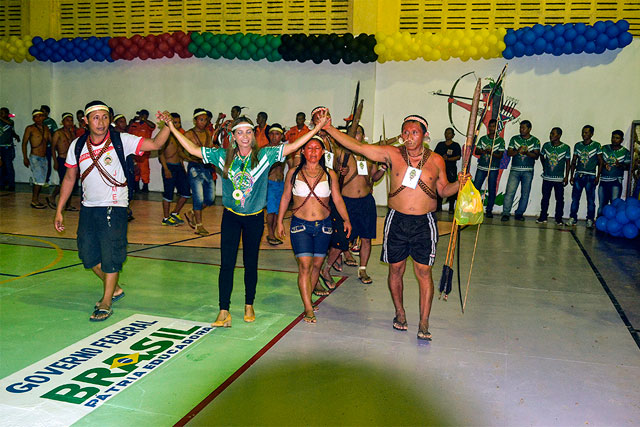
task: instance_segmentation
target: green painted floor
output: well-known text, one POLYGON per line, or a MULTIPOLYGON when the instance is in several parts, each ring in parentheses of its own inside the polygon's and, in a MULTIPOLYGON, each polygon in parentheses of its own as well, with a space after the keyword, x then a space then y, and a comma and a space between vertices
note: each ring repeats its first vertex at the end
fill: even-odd
MULTIPOLYGON (((94 303, 102 295, 98 280, 78 263, 77 252, 64 249, 62 260, 52 268, 69 267, 14 280, 9 275, 25 275, 54 260, 57 254, 54 248, 32 247, 1 243, 0 278, 0 317, 0 379, 26 367, 118 321, 137 313, 202 322, 212 322, 217 314, 217 266, 193 263, 129 257, 120 280, 127 296, 114 304, 114 315, 105 323, 88 321, 94 303)), ((232 298, 233 325, 231 329, 218 328, 170 361, 164 366, 114 397, 78 422, 77 425, 114 425, 116 420, 126 420, 126 425, 171 425, 179 420, 294 320, 302 311, 296 284, 296 274, 260 270, 256 303, 257 321, 252 324, 243 323, 244 295, 242 284, 243 269, 238 268, 235 275, 235 291, 232 298)))

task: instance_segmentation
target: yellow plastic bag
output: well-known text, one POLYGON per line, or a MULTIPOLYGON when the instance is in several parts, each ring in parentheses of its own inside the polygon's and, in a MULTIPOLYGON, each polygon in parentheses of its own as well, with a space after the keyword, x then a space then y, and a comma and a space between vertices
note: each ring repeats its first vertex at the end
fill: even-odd
POLYGON ((454 217, 460 225, 474 225, 482 223, 484 218, 484 210, 482 198, 480 192, 475 187, 469 178, 459 193, 457 199, 454 217))

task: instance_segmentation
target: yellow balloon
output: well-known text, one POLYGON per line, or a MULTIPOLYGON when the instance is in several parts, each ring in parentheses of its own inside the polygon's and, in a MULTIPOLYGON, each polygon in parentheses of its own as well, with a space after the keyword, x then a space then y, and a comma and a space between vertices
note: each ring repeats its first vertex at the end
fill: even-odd
POLYGON ((473 46, 470 46, 465 49, 465 55, 472 57, 478 54, 478 50, 477 48, 473 46))
POLYGON ((452 49, 458 49, 460 46, 460 41, 456 39, 455 39, 451 41, 451 45, 450 45, 452 49))
POLYGON ((375 34, 375 36, 377 43, 382 43, 387 39, 387 35, 385 33, 379 32, 375 34))
POLYGON ((389 37, 384 41, 383 45, 386 45, 388 49, 389 48, 392 48, 396 43, 394 38, 393 37, 389 37))
POLYGON ((387 49, 385 45, 383 44, 376 44, 374 48, 374 51, 377 55, 381 55, 385 53, 387 49))
POLYGON ((493 45, 497 43, 498 41, 498 39, 496 35, 494 34, 492 34, 487 37, 487 43, 493 45))
POLYGON ((482 56, 478 54, 471 57, 473 58, 471 59, 478 60, 482 58, 482 56))
POLYGON ((453 30, 452 34, 452 38, 459 39, 463 38, 464 36, 464 31, 463 31, 460 29, 455 29, 457 30, 453 30))
POLYGON ((506 48, 506 43, 505 45, 504 41, 499 41, 497 45, 498 50, 501 52, 505 50, 506 48))
POLYGON ((477 46, 481 46, 484 42, 484 38, 479 34, 476 34, 473 38, 473 44, 477 46))
POLYGON ((463 55, 461 56, 460 57, 461 61, 466 62, 471 58, 467 55, 463 55))
POLYGON ((411 43, 413 44, 409 44, 409 51, 412 53, 416 53, 420 52, 421 49, 419 44, 417 43, 411 43))
POLYGON ((446 48, 447 48, 452 45, 452 41, 450 38, 446 37, 444 37, 439 45, 440 46, 446 48))
POLYGON ((470 39, 466 37, 461 40, 461 45, 466 48, 467 46, 468 48, 471 44, 471 39, 470 39))
POLYGON ((483 45, 478 48, 479 53, 481 53, 483 55, 487 54, 489 51, 489 47, 487 45, 483 45))
POLYGON ((428 45, 423 45, 421 48, 421 50, 422 54, 427 56, 431 54, 432 50, 432 47, 428 45))
POLYGON ((506 28, 502 27, 501 27, 497 29, 499 37, 504 37, 507 33, 507 32, 506 28))
POLYGON ((443 38, 441 34, 437 33, 435 34, 433 34, 431 38, 431 45, 434 46, 438 46, 443 40, 443 38))
POLYGON ((441 53, 439 50, 435 49, 431 52, 431 58, 433 61, 437 61, 441 59, 442 57, 441 53))
POLYGON ((445 53, 441 55, 441 59, 445 61, 450 59, 450 54, 446 53, 445 53))

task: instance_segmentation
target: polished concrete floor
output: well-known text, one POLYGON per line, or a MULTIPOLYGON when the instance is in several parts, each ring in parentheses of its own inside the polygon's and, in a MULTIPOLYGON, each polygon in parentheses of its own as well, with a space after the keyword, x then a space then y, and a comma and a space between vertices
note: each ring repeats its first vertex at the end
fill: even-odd
MULTIPOLYGON (((637 329, 640 324, 640 244, 587 230, 582 223, 572 229, 532 221, 501 223, 497 217, 481 225, 466 311, 461 313, 456 285, 448 303, 435 297, 430 322, 433 342, 416 340, 418 316, 417 283, 409 266, 405 278, 405 303, 410 329, 403 333, 392 329, 393 308, 386 285, 386 265, 379 262, 380 246, 374 246, 368 271, 375 283, 362 285, 353 266, 335 275, 341 286, 319 303, 318 324, 300 323, 301 304, 296 289, 296 263, 289 249, 261 250, 256 324, 242 323, 242 269, 236 271, 236 288, 232 302, 233 328, 213 331, 204 340, 130 390, 126 390, 78 421, 77 425, 171 425, 175 423, 201 425, 605 425, 636 425, 640 423, 640 340, 637 329)), ((0 378, 10 375, 135 312, 210 323, 216 312, 217 291, 215 285, 220 254, 211 237, 197 238, 185 230, 146 224, 143 229, 154 243, 131 243, 122 281, 127 285, 127 297, 115 305, 115 315, 104 324, 88 323, 90 308, 100 291, 97 281, 78 264, 75 240, 46 233, 23 233, 37 223, 50 228, 52 213, 20 208, 24 194, 0 193, 0 378)), ((461 267, 464 291, 476 229, 472 226, 461 232, 461 267)), ((448 239, 442 235, 433 276, 437 285, 448 239)), ((146 220, 144 212, 158 210, 153 195, 138 204, 141 213, 133 223, 146 220)), ((11 410, 0 401, 0 425, 12 425, 11 410)))

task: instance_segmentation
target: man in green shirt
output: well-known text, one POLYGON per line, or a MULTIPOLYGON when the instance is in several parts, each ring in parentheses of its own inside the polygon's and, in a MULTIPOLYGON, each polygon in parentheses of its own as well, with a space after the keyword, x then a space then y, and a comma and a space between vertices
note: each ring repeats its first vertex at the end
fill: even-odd
POLYGON ((599 180, 600 172, 602 163, 601 146, 597 141, 593 141, 594 128, 590 125, 585 125, 582 130, 582 141, 577 143, 574 147, 574 152, 571 164, 571 176, 570 183, 573 185, 570 218, 566 225, 572 226, 577 223, 577 217, 582 191, 585 191, 587 199, 587 228, 593 228, 594 224, 595 210, 595 190, 599 180))
POLYGON ((497 183, 501 161, 505 147, 505 142, 503 138, 496 135, 496 129, 497 123, 496 119, 492 119, 488 122, 487 131, 487 135, 481 137, 476 145, 475 152, 479 156, 477 168, 473 183, 477 190, 481 188, 488 174, 489 177, 488 186, 488 197, 485 217, 489 218, 493 217, 493 209, 497 193, 497 183))
POLYGON ((535 223, 546 223, 548 216, 548 208, 552 190, 554 191, 556 200, 555 217, 556 225, 563 225, 564 197, 564 188, 568 182, 568 177, 570 166, 571 151, 569 146, 561 141, 562 129, 558 127, 554 127, 550 133, 550 141, 545 143, 542 148, 540 157, 543 168, 543 175, 541 209, 540 215, 535 223))
POLYGON ((524 221, 524 213, 527 208, 534 170, 535 160, 540 156, 540 143, 539 139, 530 134, 532 126, 530 120, 523 120, 520 125, 520 134, 511 138, 508 148, 507 153, 513 159, 505 193, 502 217, 500 221, 508 221, 509 219, 513 203, 518 186, 521 185, 521 195, 515 214, 515 220, 524 221))
POLYGON ((629 169, 631 158, 629 150, 621 145, 625 134, 620 130, 613 130, 611 138, 611 144, 605 145, 602 149, 602 163, 603 167, 600 168, 600 184, 598 188, 598 193, 599 205, 597 215, 601 216, 603 207, 620 197, 624 172, 629 169))

